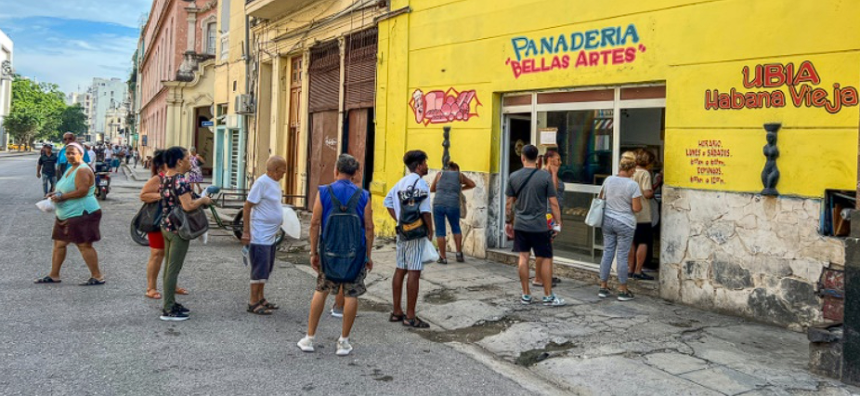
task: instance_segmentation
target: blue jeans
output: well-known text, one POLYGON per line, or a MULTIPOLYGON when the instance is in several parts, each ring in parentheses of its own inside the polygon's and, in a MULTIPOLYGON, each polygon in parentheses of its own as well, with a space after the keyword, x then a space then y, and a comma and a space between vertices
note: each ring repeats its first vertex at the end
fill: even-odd
POLYGON ((433 211, 435 230, 435 234, 437 238, 446 237, 446 228, 445 223, 446 217, 451 227, 453 234, 457 235, 461 234, 460 223, 459 225, 460 217, 460 207, 455 208, 440 206, 434 206, 433 211))
POLYGON ((609 276, 612 264, 613 256, 616 256, 617 274, 619 283, 623 285, 627 283, 628 267, 628 257, 631 247, 634 235, 635 229, 619 221, 604 215, 602 229, 604 240, 604 249, 602 259, 600 265, 600 281, 607 281, 609 276))
POLYGON ((44 194, 46 195, 50 192, 54 191, 57 180, 56 175, 50 175, 42 174, 41 178, 43 187, 44 194), (48 187, 50 183, 50 188, 48 187))

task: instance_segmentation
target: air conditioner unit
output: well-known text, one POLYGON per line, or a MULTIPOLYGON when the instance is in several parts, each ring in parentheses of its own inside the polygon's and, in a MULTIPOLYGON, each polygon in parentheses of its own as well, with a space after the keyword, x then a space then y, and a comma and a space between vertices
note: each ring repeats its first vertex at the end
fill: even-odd
POLYGON ((239 129, 239 116, 230 114, 231 115, 226 115, 224 119, 224 125, 229 129, 239 129))
POLYGON ((254 114, 253 96, 245 94, 241 94, 236 96, 234 109, 236 114, 254 114))

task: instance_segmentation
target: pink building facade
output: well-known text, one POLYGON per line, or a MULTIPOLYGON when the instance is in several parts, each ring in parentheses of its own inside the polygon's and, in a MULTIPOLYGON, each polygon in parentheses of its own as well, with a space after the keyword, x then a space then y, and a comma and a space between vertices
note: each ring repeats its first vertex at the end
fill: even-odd
POLYGON ((173 124, 178 120, 173 120, 169 107, 169 90, 165 82, 186 82, 194 80, 200 63, 215 56, 216 40, 221 36, 217 29, 217 0, 154 0, 148 19, 142 30, 142 36, 139 89, 141 93, 140 107, 138 116, 140 120, 140 145, 143 156, 151 155, 155 150, 170 147, 176 139, 172 136, 173 124))

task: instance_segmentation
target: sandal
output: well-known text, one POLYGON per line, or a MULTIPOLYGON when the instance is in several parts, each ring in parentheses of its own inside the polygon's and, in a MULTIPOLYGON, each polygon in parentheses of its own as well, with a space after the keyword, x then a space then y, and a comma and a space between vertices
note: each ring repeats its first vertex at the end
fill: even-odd
POLYGON ((152 299, 160 299, 162 298, 161 294, 156 290, 158 289, 148 289, 145 294, 145 297, 152 299))
POLYGON ((390 315, 389 322, 402 322, 405 318, 406 317, 405 314, 395 315, 397 314, 391 313, 390 315))
POLYGON ((271 310, 268 309, 262 304, 263 300, 261 300, 261 301, 255 304, 248 304, 248 307, 247 312, 252 313, 258 315, 264 315, 262 316, 270 315, 272 314, 271 310))
POLYGON ((101 280, 94 278, 90 278, 89 280, 83 283, 79 284, 81 286, 90 286, 103 285, 107 282, 105 280, 101 280))
POLYGON ((447 265, 448 264, 447 259, 442 258, 438 258, 440 259, 437 259, 436 263, 441 264, 447 265))
POLYGON ((415 318, 409 319, 407 318, 403 320, 403 326, 415 328, 428 328, 431 326, 416 316, 415 318))
POLYGON ((269 302, 265 299, 261 300, 260 304, 264 307, 271 310, 276 310, 280 308, 278 305, 269 302))
POLYGON ((183 288, 177 288, 175 292, 175 294, 180 295, 188 295, 189 293, 187 289, 183 288))
POLYGON ((59 283, 61 283, 61 280, 55 280, 49 276, 45 276, 44 278, 36 279, 33 283, 40 284, 59 283))

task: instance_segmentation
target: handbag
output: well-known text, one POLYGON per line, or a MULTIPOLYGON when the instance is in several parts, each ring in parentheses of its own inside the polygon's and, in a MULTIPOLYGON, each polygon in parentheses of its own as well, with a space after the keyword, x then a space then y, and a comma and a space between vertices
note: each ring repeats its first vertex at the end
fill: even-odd
POLYGON ((175 183, 171 180, 171 190, 176 201, 176 205, 168 215, 168 219, 176 228, 176 232, 179 237, 185 240, 191 240, 196 238, 208 231, 209 227, 208 217, 203 209, 199 207, 191 211, 184 211, 175 190, 175 183))
POLYGON ((590 208, 586 216, 584 223, 592 227, 598 228, 602 227, 605 205, 605 201, 603 193, 604 191, 604 186, 602 186, 600 192, 597 197, 592 200, 590 208))
POLYGON ((150 203, 144 203, 135 216, 133 221, 136 229, 142 232, 150 233, 159 231, 161 223, 163 211, 162 209, 161 200, 159 199, 158 201, 150 203))

